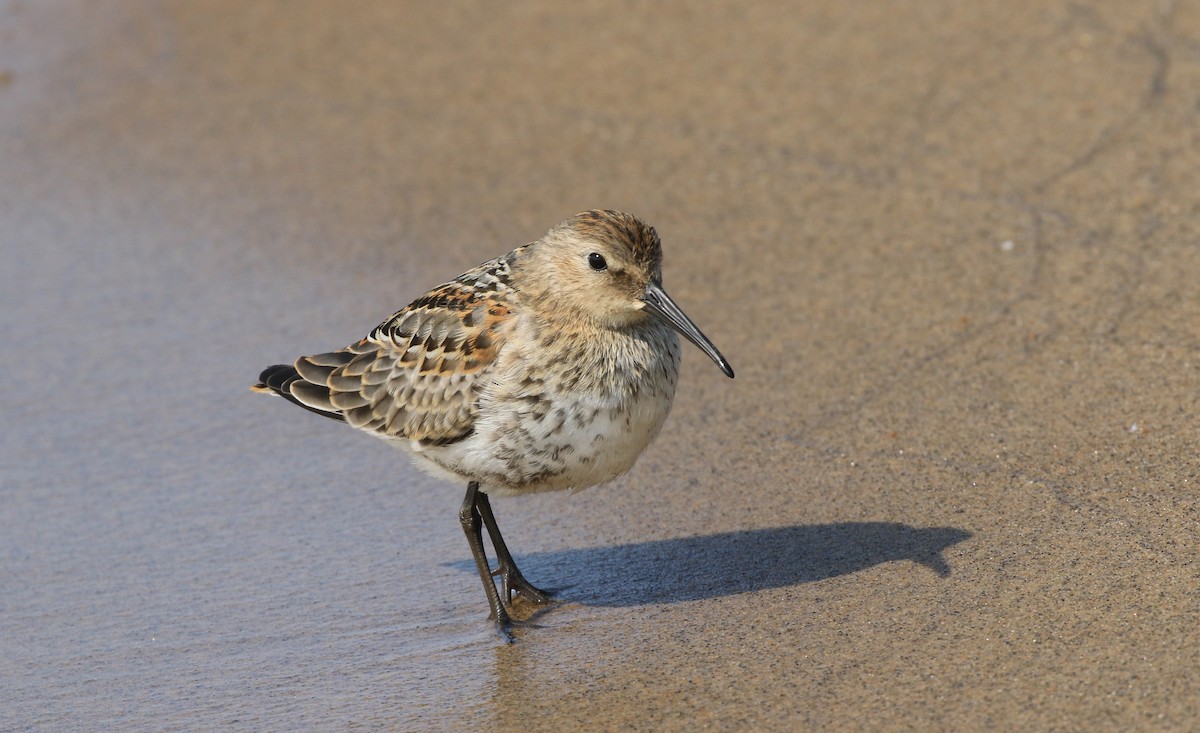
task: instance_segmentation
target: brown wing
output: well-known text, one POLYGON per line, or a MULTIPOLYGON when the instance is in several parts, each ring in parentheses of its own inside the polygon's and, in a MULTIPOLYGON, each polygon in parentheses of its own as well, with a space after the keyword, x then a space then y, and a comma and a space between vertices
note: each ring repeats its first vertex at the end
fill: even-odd
POLYGON ((339 351, 299 358, 294 366, 295 378, 267 370, 272 379, 263 379, 263 387, 279 393, 314 411, 342 418, 355 427, 388 435, 443 445, 464 438, 473 431, 476 414, 476 398, 513 325, 512 294, 506 283, 511 256, 491 261, 426 294, 379 325, 368 337, 339 351), (271 384, 272 380, 285 387, 286 391, 271 384))

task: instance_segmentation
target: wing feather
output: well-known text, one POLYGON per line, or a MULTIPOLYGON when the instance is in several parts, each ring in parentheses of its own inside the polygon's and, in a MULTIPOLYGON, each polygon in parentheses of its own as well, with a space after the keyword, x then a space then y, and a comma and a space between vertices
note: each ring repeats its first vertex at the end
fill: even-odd
POLYGON ((292 367, 272 367, 256 388, 280 394, 316 412, 343 419, 356 428, 375 431, 386 436, 443 445, 464 438, 474 430, 478 396, 486 383, 515 323, 515 293, 508 285, 509 268, 519 249, 504 257, 493 260, 427 293, 377 326, 368 337, 337 351, 302 357, 292 367))

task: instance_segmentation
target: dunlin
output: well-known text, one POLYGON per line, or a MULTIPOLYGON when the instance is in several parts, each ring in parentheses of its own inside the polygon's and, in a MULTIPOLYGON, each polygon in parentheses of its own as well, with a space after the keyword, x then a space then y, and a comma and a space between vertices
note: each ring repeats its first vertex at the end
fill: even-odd
POLYGON ((731 378, 735 375, 729 363, 663 290, 661 275, 661 244, 656 231, 635 217, 621 212, 593 210, 575 216, 552 228, 544 237, 473 269, 422 296, 381 323, 365 338, 341 350, 298 358, 292 366, 278 365, 264 370, 253 390, 277 394, 300 406, 398 444, 430 472, 468 483, 459 516, 501 637, 512 642, 509 608, 515 592, 536 603, 548 603, 550 596, 524 579, 503 541, 487 496, 580 489, 604 483, 626 472, 661 429, 673 401, 680 359, 679 332, 704 352, 731 378), (492 570, 481 537, 486 527, 499 565, 492 570))

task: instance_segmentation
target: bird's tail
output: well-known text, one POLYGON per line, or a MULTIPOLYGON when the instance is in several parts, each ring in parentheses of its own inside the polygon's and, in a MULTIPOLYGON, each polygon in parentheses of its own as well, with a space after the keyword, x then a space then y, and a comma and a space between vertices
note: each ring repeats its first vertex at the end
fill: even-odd
MULTIPOLYGON (((343 413, 330 403, 330 391, 328 387, 305 379, 294 365, 273 365, 261 372, 259 382, 251 387, 252 391, 280 396, 297 405, 313 412, 337 420, 345 420, 343 413)), ((315 357, 305 357, 310 360, 315 357)))

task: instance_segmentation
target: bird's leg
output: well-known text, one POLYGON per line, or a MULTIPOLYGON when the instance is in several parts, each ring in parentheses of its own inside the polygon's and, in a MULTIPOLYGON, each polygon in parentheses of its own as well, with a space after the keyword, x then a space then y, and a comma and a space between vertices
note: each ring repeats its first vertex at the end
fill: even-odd
POLYGON ((549 603, 552 599, 549 593, 534 586, 523 577, 505 543, 493 514, 488 496, 483 492, 478 492, 475 500, 478 512, 490 537, 498 559, 498 567, 494 574, 501 578, 503 596, 509 603, 515 590, 534 603, 542 604, 549 603))
MULTIPOLYGON (((485 551, 482 538, 483 519, 480 509, 480 498, 486 507, 486 494, 480 491, 478 482, 471 481, 468 485, 465 497, 460 509, 460 520, 485 590, 490 608, 490 617, 495 620, 498 634, 508 643, 512 643, 514 639, 511 632, 512 623, 494 583, 493 576, 485 551)), ((487 514, 491 516, 490 507, 487 514)))

